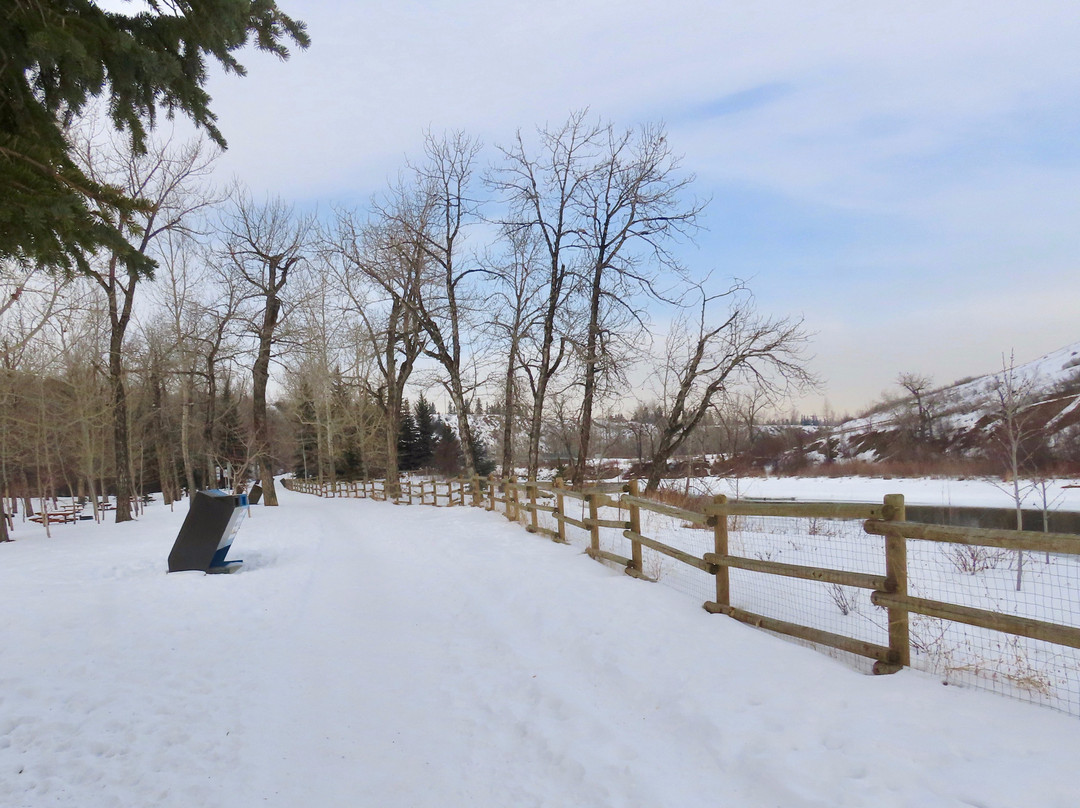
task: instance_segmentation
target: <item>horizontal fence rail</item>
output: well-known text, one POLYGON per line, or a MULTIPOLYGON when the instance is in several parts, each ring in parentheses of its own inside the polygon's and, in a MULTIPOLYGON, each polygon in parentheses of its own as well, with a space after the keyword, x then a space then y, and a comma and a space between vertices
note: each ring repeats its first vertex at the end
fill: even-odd
POLYGON ((903 495, 887 495, 881 503, 784 502, 716 497, 693 508, 642 495, 639 481, 572 488, 563 482, 492 478, 403 480, 392 486, 381 480, 350 481, 282 480, 287 489, 325 497, 364 497, 401 504, 483 507, 556 542, 580 544, 593 559, 618 566, 634 577, 654 582, 667 574, 665 558, 676 563, 674 578, 696 593, 709 589, 704 609, 762 629, 866 660, 874 673, 889 674, 911 665, 951 678, 1080 714, 1080 628, 1080 536, 908 523, 903 495), (832 602, 843 618, 812 619, 811 611, 832 602), (979 639, 966 635, 964 626, 985 632, 979 639), (1030 598, 1020 598, 1023 588, 1025 569, 1030 598))

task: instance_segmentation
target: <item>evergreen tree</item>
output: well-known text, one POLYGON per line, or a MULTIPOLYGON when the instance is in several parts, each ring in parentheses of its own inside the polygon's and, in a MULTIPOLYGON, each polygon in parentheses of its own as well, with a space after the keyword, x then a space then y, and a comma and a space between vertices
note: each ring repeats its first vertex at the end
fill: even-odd
POLYGON ((478 439, 474 439, 473 452, 474 467, 478 475, 484 477, 489 475, 495 471, 496 465, 495 461, 489 456, 487 445, 478 439))
POLYGON ((452 428, 445 421, 439 420, 436 423, 436 441, 433 456, 433 465, 440 473, 449 476, 459 473, 464 465, 460 441, 452 428))
POLYGON ((398 439, 398 461, 399 469, 403 471, 417 470, 420 466, 417 460, 418 454, 418 438, 416 425, 406 399, 402 411, 398 439))
POLYGON ((223 149, 226 143, 216 124, 204 86, 208 75, 207 55, 238 76, 246 72, 233 54, 253 37, 255 46, 287 59, 287 39, 305 48, 309 43, 304 24, 282 13, 273 0, 187 0, 178 4, 148 0, 145 9, 132 14, 106 11, 90 0, 7 0, 0 25, 0 260, 87 271, 87 255, 104 246, 119 256, 136 274, 150 274, 154 263, 131 246, 121 231, 93 212, 94 204, 129 212, 141 205, 112 188, 91 181, 72 159, 72 147, 64 130, 93 97, 105 96, 113 126, 129 134, 136 153, 144 152, 147 126, 153 126, 159 103, 170 114, 184 112, 223 149))
POLYGON ((417 440, 415 457, 418 469, 431 465, 436 441, 436 421, 433 405, 421 395, 415 406, 415 423, 417 440))

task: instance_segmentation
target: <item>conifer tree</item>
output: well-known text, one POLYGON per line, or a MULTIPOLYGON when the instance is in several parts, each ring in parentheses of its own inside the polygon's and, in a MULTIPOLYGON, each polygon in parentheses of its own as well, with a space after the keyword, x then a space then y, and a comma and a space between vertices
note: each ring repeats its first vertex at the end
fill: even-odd
POLYGON ((415 459, 417 468, 422 468, 431 465, 435 447, 436 433, 434 406, 421 395, 418 399, 415 408, 416 448, 415 459))
POLYGON ((473 454, 473 463, 476 473, 481 476, 486 476, 494 472, 496 468, 496 464, 489 454, 487 445, 482 441, 477 438, 474 438, 472 454, 473 454))
POLYGON ((132 271, 149 275, 154 263, 132 247, 119 228, 94 213, 98 205, 129 213, 141 204, 114 188, 91 180, 76 164, 66 128, 97 96, 107 100, 108 113, 117 130, 127 132, 136 153, 144 152, 148 125, 153 126, 159 106, 169 115, 184 113, 222 148, 226 146, 204 86, 208 75, 207 56, 229 71, 243 76, 246 71, 233 54, 252 39, 257 48, 288 58, 287 39, 304 48, 310 43, 303 23, 283 14, 273 0, 185 0, 175 3, 147 0, 145 9, 134 13, 107 11, 91 0, 8 0, 0 27, 0 260, 86 271, 87 255, 104 246, 117 254, 132 271))
POLYGON ((433 464, 438 471, 446 476, 458 473, 463 467, 463 456, 460 442, 452 427, 440 419, 436 421, 436 439, 433 456, 433 464))
POLYGON ((398 436, 398 455, 399 469, 403 471, 410 471, 419 468, 417 460, 418 440, 416 423, 406 401, 403 405, 398 436))

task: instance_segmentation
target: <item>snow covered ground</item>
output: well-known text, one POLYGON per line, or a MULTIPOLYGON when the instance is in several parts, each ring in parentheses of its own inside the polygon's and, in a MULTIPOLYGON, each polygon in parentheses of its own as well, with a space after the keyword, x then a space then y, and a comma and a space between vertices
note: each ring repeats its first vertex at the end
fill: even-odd
POLYGON ((644 584, 475 508, 400 507, 366 500, 326 500, 281 490, 282 508, 254 508, 232 551, 246 562, 234 575, 166 574, 166 558, 184 514, 153 504, 136 524, 55 526, 50 540, 42 529, 19 524, 12 544, 0 545, 0 586, 6 605, 0 624, 0 806, 22 806, 520 806, 1076 806, 1080 798, 1074 767, 1080 753, 1080 722, 1063 714, 984 693, 940 684, 937 678, 911 670, 889 677, 866 677, 829 658, 695 607, 676 590, 644 584))
MULTIPOLYGON (((881 502, 885 494, 903 494, 907 504, 935 506, 1014 508, 1011 484, 1003 483, 1000 478, 973 478, 960 480, 947 478, 827 477, 759 477, 729 478, 707 477, 691 481, 691 493, 725 494, 730 497, 753 498, 784 498, 808 501, 836 501, 881 502)), ((1080 511, 1080 480, 1055 480, 1048 486, 1047 499, 1051 510, 1080 511)), ((1024 484, 1021 491, 1025 508, 1041 507, 1041 493, 1024 484)), ((679 481, 671 480, 665 484, 677 490, 684 490, 679 481)))

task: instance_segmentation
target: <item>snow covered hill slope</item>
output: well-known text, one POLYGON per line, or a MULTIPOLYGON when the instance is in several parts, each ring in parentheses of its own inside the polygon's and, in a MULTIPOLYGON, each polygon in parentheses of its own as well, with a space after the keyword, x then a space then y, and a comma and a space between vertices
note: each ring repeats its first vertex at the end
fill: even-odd
MULTIPOLYGON (((989 434, 998 422, 1000 405, 995 393, 996 378, 1003 373, 999 371, 926 392, 923 398, 928 421, 920 425, 928 432, 927 442, 939 451, 962 455, 976 453, 986 448, 989 434)), ((1080 424, 1080 343, 1075 343, 1012 369, 1014 379, 1031 392, 1030 403, 1035 419, 1051 438, 1074 440, 1080 424)), ((920 428, 915 399, 907 398, 879 406, 863 417, 848 420, 828 431, 828 440, 832 441, 840 458, 884 460, 905 444, 904 435, 920 428)), ((811 448, 824 454, 824 441, 819 441, 811 448)))
POLYGON ((51 540, 20 526, 16 542, 0 546, 0 587, 6 602, 0 621, 0 802, 6 808, 141 806, 171 807, 338 806, 756 806, 1076 806, 1080 793, 1072 768, 1080 755, 1080 723, 1066 715, 942 684, 912 670, 889 677, 865 677, 826 657, 705 611, 675 591, 638 582, 480 510, 401 507, 364 500, 326 500, 281 490, 282 508, 255 508, 233 545, 245 568, 232 575, 166 574, 166 557, 184 514, 152 506, 136 524, 57 526, 51 540))

